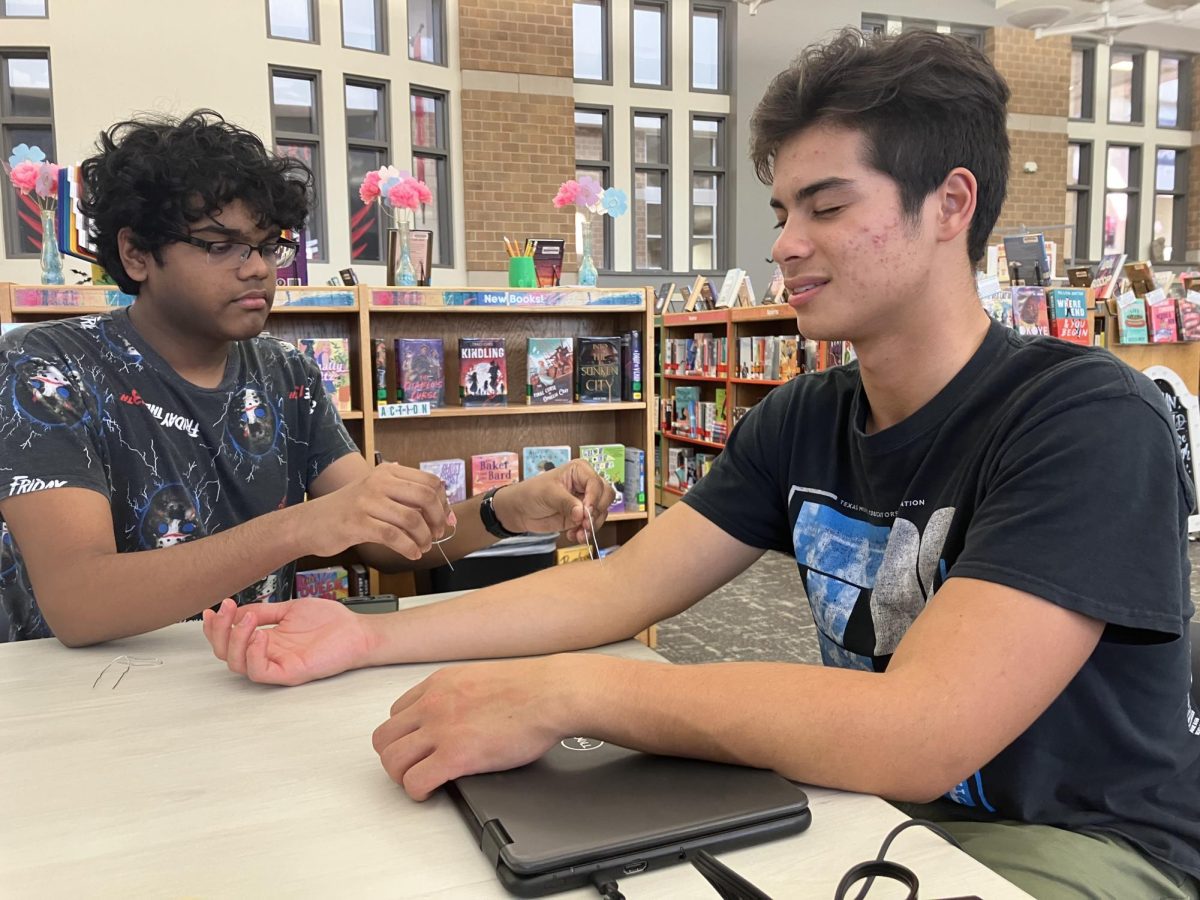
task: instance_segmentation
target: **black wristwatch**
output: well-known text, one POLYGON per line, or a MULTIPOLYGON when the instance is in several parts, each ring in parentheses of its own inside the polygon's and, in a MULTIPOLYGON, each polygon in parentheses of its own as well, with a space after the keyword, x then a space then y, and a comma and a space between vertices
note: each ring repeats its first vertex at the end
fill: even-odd
POLYGON ((508 538, 520 536, 524 532, 512 532, 505 528, 500 522, 494 509, 493 502, 494 496, 500 487, 489 489, 484 495, 479 508, 480 518, 485 529, 491 534, 499 538, 508 538))

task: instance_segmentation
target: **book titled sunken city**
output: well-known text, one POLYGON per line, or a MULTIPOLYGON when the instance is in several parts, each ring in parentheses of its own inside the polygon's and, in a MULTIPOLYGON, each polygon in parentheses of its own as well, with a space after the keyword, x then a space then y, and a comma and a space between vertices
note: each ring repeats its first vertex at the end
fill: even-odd
POLYGON ((445 384, 442 339, 395 339, 398 381, 397 390, 397 400, 402 403, 429 402, 432 408, 444 407, 445 384))
POLYGON ((508 388, 504 339, 500 338, 461 337, 459 341, 460 370, 459 391, 462 406, 507 405, 508 388))
POLYGON ((576 401, 586 403, 621 401, 622 397, 622 364, 620 335, 600 337, 580 337, 576 339, 576 401))

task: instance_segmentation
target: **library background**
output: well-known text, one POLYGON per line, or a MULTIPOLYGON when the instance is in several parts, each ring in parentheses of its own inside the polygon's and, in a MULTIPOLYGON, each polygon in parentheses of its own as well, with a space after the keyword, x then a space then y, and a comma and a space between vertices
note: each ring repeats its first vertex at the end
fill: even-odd
MULTIPOLYGON (((582 454, 622 490, 597 542, 602 551, 623 543, 703 476, 738 418, 777 384, 854 358, 850 345, 804 341, 769 257, 774 215, 746 157, 749 116, 770 79, 804 46, 847 24, 884 34, 935 28, 983 48, 1011 85, 1012 180, 979 283, 981 303, 1011 327, 1106 346, 1157 381, 1176 411, 1181 451, 1190 455, 1200 424, 1200 69, 1200 5, 1164 11, 1162 2, 1030 2, 1019 0, 816 5, 793 0, 213 0, 197 17, 155 0, 127 0, 119 8, 74 0, 0 0, 0 148, 6 162, 61 165, 53 218, 36 192, 0 191, 0 320, 4 327, 99 311, 131 302, 89 265, 86 229, 72 206, 73 164, 88 155, 101 129, 142 110, 178 114, 209 107, 314 168, 318 199, 297 260, 282 276, 268 330, 319 358, 361 452, 437 471, 459 497, 582 454), (423 192, 412 211, 386 202, 390 165, 420 180, 423 192), (96 61, 96 46, 129 46, 120 56, 96 61), (97 92, 97 64, 116 69, 97 92)), ((819 659, 803 602, 763 610, 755 595, 795 595, 795 562, 770 553, 746 574, 658 631, 659 650, 673 660, 819 659)), ((303 593, 408 594, 467 586, 586 556, 587 549, 517 539, 450 572, 384 577, 341 559, 304 561, 303 593)))

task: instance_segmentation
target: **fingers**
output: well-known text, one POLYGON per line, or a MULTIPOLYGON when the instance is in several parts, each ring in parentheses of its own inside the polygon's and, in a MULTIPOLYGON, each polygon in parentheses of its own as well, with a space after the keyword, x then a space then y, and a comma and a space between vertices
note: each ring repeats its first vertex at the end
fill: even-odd
MULTIPOLYGON (((217 658, 229 662, 231 640, 241 632, 253 632, 258 626, 278 624, 287 615, 293 601, 268 604, 258 603, 239 608, 232 599, 225 598, 215 613, 207 609, 202 615, 204 632, 217 658)), ((244 654, 244 643, 239 642, 238 649, 244 654)), ((243 668, 233 670, 243 672, 243 668)))
POLYGON ((204 635, 211 645, 214 654, 218 659, 225 660, 229 629, 237 608, 232 599, 226 598, 219 605, 216 612, 210 609, 203 610, 202 617, 204 635))

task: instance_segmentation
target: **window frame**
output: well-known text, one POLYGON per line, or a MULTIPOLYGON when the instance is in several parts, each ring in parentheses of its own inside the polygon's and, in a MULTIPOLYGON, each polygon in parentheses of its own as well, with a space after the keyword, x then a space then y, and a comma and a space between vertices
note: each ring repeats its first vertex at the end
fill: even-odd
POLYGON ((1092 175, 1093 165, 1094 141, 1086 140, 1068 139, 1068 148, 1073 145, 1079 147, 1080 173, 1079 181, 1075 184, 1068 183, 1066 187, 1068 196, 1074 194, 1075 210, 1075 227, 1072 236, 1072 251, 1071 258, 1075 260, 1088 260, 1090 256, 1090 214, 1093 183, 1092 175))
POLYGON ((1144 102, 1146 55, 1144 48, 1117 45, 1111 48, 1109 59, 1108 84, 1108 108, 1106 112, 1106 124, 1141 126, 1146 124, 1144 102), (1130 121, 1112 120, 1112 55, 1119 53, 1132 56, 1130 121))
POLYGON ((689 219, 688 223, 689 239, 688 263, 689 271, 710 274, 725 272, 728 268, 727 262, 731 257, 729 218, 731 205, 730 198, 728 116, 724 114, 693 112, 689 115, 689 219), (709 269, 698 269, 693 258, 692 229, 695 221, 694 182, 697 174, 717 176, 717 204, 714 216, 715 237, 713 266, 709 269), (717 164, 698 164, 693 147, 696 120, 714 121, 718 123, 717 164))
POLYGON ((731 17, 727 15, 726 7, 709 2, 697 2, 693 0, 689 9, 688 84, 689 91, 705 94, 732 94, 730 51, 731 43, 729 33, 731 17), (696 87, 695 82, 695 20, 698 13, 710 14, 716 16, 718 24, 718 43, 717 88, 696 87))
POLYGON ((43 6, 45 11, 40 15, 35 15, 31 16, 25 15, 14 15, 7 12, 5 0, 0 0, 0 19, 6 18, 19 19, 48 19, 50 16, 50 0, 42 0, 43 6))
POLYGON ((671 90, 671 33, 670 8, 666 0, 633 0, 630 4, 630 15, 629 20, 630 36, 629 45, 630 51, 629 80, 630 88, 656 90, 671 90), (660 19, 660 44, 659 48, 662 82, 657 84, 636 81, 636 13, 640 7, 647 9, 653 8, 658 12, 660 19))
MULTIPOLYGON (((439 172, 438 193, 435 198, 439 215, 437 240, 441 259, 431 262, 431 268, 453 268, 455 256, 453 218, 452 169, 450 155, 450 91, 423 85, 409 84, 407 106, 412 162, 418 157, 440 161, 445 173, 439 172), (441 102, 437 137, 445 143, 439 146, 417 145, 412 135, 412 99, 417 96, 441 102)), ((416 166, 412 164, 411 168, 415 176, 416 166)))
MULTIPOLYGON (((1133 258, 1142 258, 1139 249, 1141 177, 1142 156, 1143 144, 1118 141, 1110 141, 1105 143, 1104 180, 1104 208, 1107 209, 1107 199, 1110 194, 1125 194, 1127 198, 1127 213, 1124 245, 1126 254, 1133 258), (1128 148, 1130 152, 1128 187, 1124 189, 1113 189, 1108 186, 1108 165, 1109 151, 1114 148, 1128 148)), ((1101 243, 1102 255, 1111 252, 1104 246, 1102 232, 1101 243)))
POLYGON ((1175 131, 1191 131, 1192 83, 1192 68, 1195 58, 1187 54, 1163 51, 1159 54, 1159 64, 1156 83, 1154 127, 1175 131), (1177 116, 1175 125, 1162 125, 1159 118, 1161 106, 1161 78, 1163 61, 1168 59, 1177 61, 1179 65, 1179 79, 1177 95, 1177 116))
MULTIPOLYGON (((268 69, 268 92, 271 121, 272 149, 274 153, 280 142, 313 146, 313 170, 315 202, 310 210, 306 226, 310 226, 315 219, 320 228, 317 256, 311 257, 310 262, 325 263, 330 260, 329 243, 329 224, 326 214, 328 193, 325 177, 323 151, 323 106, 321 98, 321 71, 269 64, 268 69), (313 116, 317 131, 311 134, 301 132, 281 131, 277 128, 278 116, 273 83, 276 77, 311 81, 313 88, 313 116)), ((306 239, 312 239, 311 227, 307 227, 306 239)), ((307 254, 307 246, 301 250, 307 254)))
POLYGON ((630 156, 632 177, 630 202, 631 208, 630 232, 632 237, 632 251, 630 265, 630 274, 657 273, 672 273, 672 212, 670 184, 670 172, 672 159, 671 122, 672 110, 641 107, 631 107, 630 112, 630 156), (662 207, 663 232, 660 238, 663 244, 663 266, 656 268, 638 268, 637 263, 638 248, 637 237, 636 190, 637 176, 640 171, 659 172, 662 176, 662 195, 659 202, 662 207), (637 136, 636 121, 637 117, 652 117, 662 120, 661 138, 663 146, 662 156, 665 162, 657 163, 640 163, 636 161, 636 146, 637 136))
MULTIPOLYGON (((575 74, 574 62, 573 58, 572 77, 574 83, 583 84, 613 85, 612 10, 612 3, 608 0, 572 0, 572 16, 574 16, 574 8, 580 3, 599 6, 601 10, 601 79, 581 78, 575 74)), ((574 28, 574 19, 572 25, 572 32, 574 28)))
MULTIPOLYGON (((349 176, 351 154, 356 150, 362 150, 380 152, 385 165, 391 161, 391 148, 392 126, 390 111, 390 81, 346 74, 343 79, 343 101, 346 125, 347 171, 349 176), (345 97, 346 88, 355 87, 379 91, 383 139, 369 139, 351 136, 349 126, 350 109, 345 97)), ((354 240, 351 234, 349 243, 351 263, 385 263, 387 254, 387 232, 388 226, 378 202, 373 202, 379 238, 379 257, 353 257, 354 240)), ((349 219, 353 219, 355 205, 352 197, 349 219)))
POLYGON ((271 24, 271 0, 265 0, 266 30, 266 35, 269 40, 278 40, 299 43, 320 45, 319 9, 316 0, 304 0, 308 8, 309 23, 312 37, 308 40, 283 36, 278 36, 272 33, 271 24))
MULTIPOLYGON (((49 161, 57 160, 56 144, 57 140, 54 118, 53 66, 49 47, 14 47, 0 46, 0 141, 7 143, 5 136, 10 128, 48 128, 50 133, 49 147, 41 146, 49 161), (12 59, 42 59, 46 60, 50 97, 50 117, 12 115, 5 106, 5 99, 8 95, 8 62, 12 59)), ((40 251, 22 251, 20 240, 21 236, 18 212, 18 192, 14 189, 4 189, 2 202, 4 224, 3 233, 5 256, 9 259, 37 259, 40 251)), ((10 145, 3 147, 6 160, 10 145)))
POLYGON ((346 0, 339 0, 341 37, 342 47, 348 50, 388 55, 387 4, 386 0, 371 0, 375 18, 375 34, 378 48, 367 48, 348 45, 346 41, 346 0))
MULTIPOLYGON (((574 164, 577 176, 579 168, 599 170, 607 173, 607 178, 601 178, 602 187, 612 186, 614 169, 613 152, 613 129, 614 107, 610 105, 588 104, 576 104, 573 109, 573 124, 575 113, 580 112, 601 114, 604 119, 602 140, 605 159, 581 159, 576 149, 574 164)), ((600 217, 604 232, 604 254, 598 265, 598 272, 611 274, 615 272, 614 231, 614 219, 606 215, 600 217)))
MULTIPOLYGON (((1189 166, 1191 162, 1189 147, 1184 147, 1165 145, 1155 145, 1155 170, 1153 198, 1151 209, 1152 222, 1151 227, 1152 233, 1155 206, 1159 197, 1171 197, 1173 202, 1172 229, 1173 241, 1176 235, 1182 243, 1182 258, 1162 261, 1168 265, 1187 265, 1188 223, 1188 208, 1189 166), (1175 174, 1173 191, 1159 191, 1157 184, 1157 156, 1159 150, 1169 150, 1175 153, 1175 174)), ((1147 259, 1151 255, 1147 251, 1147 259)))
POLYGON ((1081 85, 1081 114, 1078 118, 1070 116, 1070 105, 1068 96, 1068 121, 1077 122, 1095 122, 1096 51, 1096 44, 1081 42, 1073 42, 1071 48, 1072 54, 1078 52, 1082 54, 1083 79, 1081 85))
MULTIPOLYGON (((412 43, 411 34, 405 34, 406 48, 406 55, 409 61, 449 68, 446 32, 446 5, 445 0, 428 0, 435 9, 437 26, 435 38, 436 59, 429 60, 412 57, 412 43)), ((412 0, 406 0, 405 6, 406 12, 406 30, 407 23, 411 18, 409 11, 412 0)))

